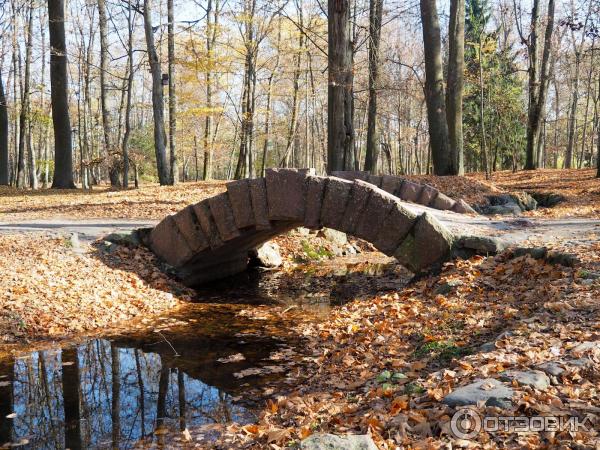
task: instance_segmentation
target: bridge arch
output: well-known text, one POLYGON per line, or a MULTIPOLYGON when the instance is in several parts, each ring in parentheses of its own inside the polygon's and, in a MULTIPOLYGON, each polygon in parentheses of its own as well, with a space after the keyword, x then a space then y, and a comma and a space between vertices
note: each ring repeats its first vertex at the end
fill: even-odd
MULTIPOLYGON (((326 227, 347 233, 370 242, 380 251, 398 259, 400 263, 417 272, 438 264, 450 258, 454 236, 429 213, 418 215, 405 207, 399 197, 369 182, 359 179, 350 180, 333 176, 316 176, 310 169, 269 169, 264 178, 238 180, 228 183, 224 192, 187 207, 175 214, 168 216, 155 226, 144 239, 149 248, 161 259, 174 268, 177 275, 187 285, 196 286, 208 281, 224 278, 246 270, 249 250, 278 235, 299 226, 315 229, 326 227)), ((427 195, 421 193, 419 198, 429 198, 428 202, 434 206, 443 204, 452 210, 458 203, 444 196, 436 203, 440 193, 433 195, 430 190, 427 195)), ((402 181, 386 179, 386 187, 394 185, 394 192, 401 192, 402 181)), ((416 189, 409 186, 411 192, 416 189)))

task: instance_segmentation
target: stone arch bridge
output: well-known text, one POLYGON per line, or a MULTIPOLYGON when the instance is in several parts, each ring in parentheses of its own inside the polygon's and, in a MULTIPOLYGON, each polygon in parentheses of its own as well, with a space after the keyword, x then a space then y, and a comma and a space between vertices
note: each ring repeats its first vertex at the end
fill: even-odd
POLYGON ((187 207, 175 214, 166 217, 144 236, 143 241, 159 258, 174 268, 177 275, 186 285, 193 286, 239 273, 247 269, 249 250, 279 234, 300 226, 314 229, 326 227, 347 233, 370 242, 380 251, 396 258, 415 273, 439 264, 450 257, 455 239, 452 233, 427 212, 418 214, 405 207, 404 199, 433 208, 463 213, 474 212, 463 200, 455 201, 430 186, 417 184, 395 176, 372 177, 362 172, 338 172, 328 177, 316 176, 311 169, 269 169, 264 178, 237 180, 226 184, 227 191, 187 207))

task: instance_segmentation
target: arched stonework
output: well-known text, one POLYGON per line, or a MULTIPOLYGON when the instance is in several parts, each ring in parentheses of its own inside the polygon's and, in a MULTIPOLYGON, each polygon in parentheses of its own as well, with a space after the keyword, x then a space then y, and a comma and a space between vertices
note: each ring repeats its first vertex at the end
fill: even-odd
POLYGON ((399 176, 390 175, 376 176, 364 171, 334 171, 331 175, 348 180, 362 180, 372 184, 394 195, 402 200, 423 205, 432 208, 440 210, 448 210, 459 213, 478 214, 467 202, 462 199, 455 200, 449 197, 430 185, 412 182, 399 176))
POLYGON ((152 229, 145 241, 154 253, 172 267, 185 284, 192 286, 238 273, 246 270, 248 251, 277 235, 300 226, 311 228, 329 227, 369 241, 381 252, 394 257, 413 271, 418 272, 442 262, 450 257, 454 236, 429 213, 418 215, 405 208, 399 198, 372 184, 361 180, 352 181, 332 176, 328 177, 316 176, 309 169, 269 169, 265 178, 245 179, 226 183, 227 191, 185 208, 174 215, 168 216, 152 229))

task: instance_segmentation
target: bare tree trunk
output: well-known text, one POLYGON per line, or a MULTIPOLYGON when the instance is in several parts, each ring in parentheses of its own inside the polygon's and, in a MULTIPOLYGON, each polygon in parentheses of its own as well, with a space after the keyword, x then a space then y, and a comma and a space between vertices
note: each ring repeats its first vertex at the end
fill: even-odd
POLYGON ((328 80, 327 157, 327 171, 354 170, 354 132, 352 110, 353 84, 352 51, 350 20, 350 5, 348 0, 328 0, 328 80))
POLYGON ((576 132, 575 127, 578 102, 579 96, 578 97, 580 66, 580 54, 576 49, 575 62, 575 73, 572 88, 572 100, 570 108, 568 135, 568 142, 565 155, 564 168, 569 169, 572 167, 575 145, 575 136, 576 132))
POLYGON ((589 109, 590 99, 592 96, 591 89, 592 91, 592 84, 593 64, 594 60, 593 56, 594 42, 595 39, 593 39, 591 48, 592 50, 591 55, 590 66, 588 74, 587 84, 586 89, 586 104, 585 108, 583 128, 581 148, 580 155, 578 158, 578 168, 582 167, 585 160, 585 150, 586 146, 587 130, 589 109))
POLYGON ((129 141, 131 130, 131 122, 132 94, 134 73, 133 64, 133 32, 135 19, 133 15, 133 10, 129 4, 128 6, 127 16, 128 34, 128 69, 126 91, 127 89, 124 119, 124 131, 122 144, 123 160, 123 187, 128 189, 129 175, 129 141))
POLYGON ((367 138, 364 170, 374 173, 377 167, 379 152, 380 140, 378 127, 377 104, 380 79, 379 71, 380 59, 379 54, 383 6, 383 0, 370 0, 369 25, 369 97, 367 127, 367 138))
POLYGON ((486 140, 485 119, 484 89, 483 68, 482 34, 479 35, 479 71, 480 105, 479 109, 480 111, 480 138, 481 152, 483 159, 484 172, 487 180, 490 178, 490 170, 488 149, 486 140))
POLYGON ((51 96, 55 149, 55 167, 52 188, 75 188, 73 177, 72 141, 68 100, 68 85, 67 58, 65 34, 64 0, 48 0, 49 33, 51 54, 50 61, 51 96))
MULTIPOLYGON (((600 178, 600 114, 596 114, 596 124, 597 140, 596 145, 597 143, 597 156, 596 160, 597 168, 597 178, 600 178)), ((598 81, 597 105, 600 105, 600 78, 599 76, 598 81)))
POLYGON ((549 64, 551 44, 554 25, 554 16, 555 8, 554 0, 548 0, 548 6, 547 19, 543 46, 541 66, 538 71, 538 46, 537 31, 539 20, 539 0, 534 0, 532 8, 531 31, 530 43, 528 47, 529 61, 529 100, 528 115, 527 138, 526 157, 525 170, 533 170, 537 168, 536 151, 540 136, 547 91, 549 80, 549 64))
POLYGON ((462 102, 464 78, 464 50, 465 0, 452 0, 450 4, 449 47, 448 67, 446 101, 449 143, 451 154, 451 166, 450 173, 457 175, 464 175, 463 120, 462 102))
POLYGON ((152 78, 152 100, 153 106, 154 138, 155 152, 158 176, 160 185, 169 185, 169 167, 166 152, 166 137, 164 125, 163 94, 163 90, 161 68, 154 41, 152 21, 152 0, 144 0, 144 25, 148 56, 152 78))
POLYGON ((203 180, 210 180, 213 176, 213 147, 212 143, 213 123, 212 111, 213 107, 212 99, 213 95, 213 78, 212 69, 214 57, 214 51, 216 43, 219 12, 219 1, 215 0, 215 4, 213 9, 213 0, 207 0, 206 17, 206 51, 208 62, 208 66, 205 73, 206 87, 206 98, 207 112, 205 120, 205 125, 203 145, 204 149, 204 159, 203 180))
POLYGON ((1 69, 0 72, 0 185, 10 185, 9 150, 9 130, 8 113, 7 102, 4 89, 4 85, 2 79, 1 69))
POLYGON ((111 147, 110 130, 111 130, 110 119, 107 102, 107 90, 106 83, 107 71, 108 41, 107 16, 105 0, 97 0, 99 19, 100 45, 100 103, 102 120, 103 140, 104 151, 109 165, 109 175, 111 186, 116 187, 120 185, 118 163, 111 147))
POLYGON ((281 27, 281 22, 279 22, 278 27, 276 46, 276 52, 277 50, 276 58, 273 69, 270 74, 268 80, 265 119, 265 132, 264 130, 265 138, 263 144, 261 167, 261 176, 264 176, 266 168, 268 151, 270 146, 271 134, 271 121, 272 93, 275 74, 279 69, 280 59, 281 27))
MULTIPOLYGON (((301 53, 304 43, 304 33, 299 33, 298 49, 294 57, 295 64, 292 82, 293 89, 292 100, 292 107, 291 116, 288 128, 285 152, 279 166, 289 167, 290 153, 297 131, 298 124, 299 94, 299 82, 301 67, 301 53)), ((298 11, 300 28, 303 29, 303 17, 301 8, 299 6, 298 11)))
POLYGON ((26 44, 25 67, 23 81, 23 87, 21 99, 21 106, 19 120, 19 139, 18 158, 17 181, 17 188, 25 188, 25 164, 26 142, 26 134, 29 111, 30 93, 30 73, 32 46, 32 34, 33 12, 33 7, 30 3, 28 6, 28 16, 27 25, 25 30, 26 40, 26 44))
POLYGON ((169 136, 170 158, 170 184, 176 184, 178 180, 178 165, 176 149, 176 106, 177 102, 174 63, 175 65, 175 48, 174 25, 173 0, 167 0, 168 16, 168 65, 169 87, 169 136))
POLYGON ((436 0, 420 0, 420 4, 423 34, 426 79, 425 84, 425 93, 430 141, 434 170, 435 175, 447 175, 451 173, 451 159, 444 91, 444 85, 442 65, 440 29, 436 0))

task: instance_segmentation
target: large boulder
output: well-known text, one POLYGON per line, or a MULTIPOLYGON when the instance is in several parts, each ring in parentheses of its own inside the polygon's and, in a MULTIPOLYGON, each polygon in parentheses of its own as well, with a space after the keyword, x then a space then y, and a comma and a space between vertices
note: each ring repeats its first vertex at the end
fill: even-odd
POLYGON ((273 268, 281 266, 283 264, 283 260, 280 254, 280 249, 277 243, 268 241, 256 248, 249 251, 250 265, 256 267, 256 266, 261 267, 273 268))

